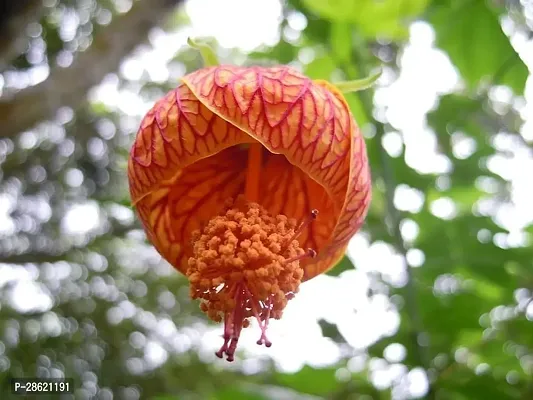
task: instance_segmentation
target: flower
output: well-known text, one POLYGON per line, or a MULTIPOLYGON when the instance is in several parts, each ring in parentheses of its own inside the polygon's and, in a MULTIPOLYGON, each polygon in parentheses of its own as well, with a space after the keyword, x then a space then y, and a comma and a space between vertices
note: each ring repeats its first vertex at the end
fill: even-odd
POLYGON ((203 68, 183 77, 181 84, 156 103, 143 119, 130 154, 128 169, 131 197, 149 239, 162 256, 189 279, 192 298, 201 300, 201 308, 211 320, 224 323, 224 342, 217 355, 232 362, 242 328, 248 326, 250 318, 256 318, 262 330, 258 344, 272 345, 266 335, 269 318, 279 319, 286 304, 298 291, 300 283, 321 274, 335 265, 343 255, 349 240, 363 224, 371 197, 370 175, 364 140, 343 96, 336 86, 324 81, 313 81, 290 67, 240 67, 223 65, 203 68))

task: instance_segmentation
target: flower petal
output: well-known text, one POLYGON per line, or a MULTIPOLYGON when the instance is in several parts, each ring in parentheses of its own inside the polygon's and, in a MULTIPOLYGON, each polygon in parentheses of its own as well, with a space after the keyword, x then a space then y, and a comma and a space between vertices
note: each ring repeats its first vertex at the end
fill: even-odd
POLYGON ((371 201, 371 178, 365 146, 362 136, 359 134, 353 136, 352 140, 351 153, 352 162, 350 166, 349 180, 346 199, 338 221, 332 236, 334 238, 323 251, 324 256, 314 260, 315 261, 306 266, 305 271, 304 280, 309 280, 315 276, 325 272, 335 266, 342 257, 346 249, 348 242, 351 238, 360 228, 363 224, 371 201))
MULTIPOLYGON (((187 268, 187 259, 191 255, 190 238, 193 231, 221 212, 226 199, 233 198, 243 192, 248 152, 246 147, 234 146, 215 155, 198 161, 182 170, 175 176, 141 199, 136 206, 138 212, 150 240, 161 254, 179 270, 184 274, 187 268)), ((285 214, 302 221, 310 214, 306 211, 321 206, 320 217, 306 228, 298 238, 302 247, 315 249, 322 248, 328 241, 335 224, 333 204, 324 189, 298 168, 290 164, 284 156, 269 153, 264 155, 265 161, 261 177, 261 204, 272 214, 285 214)))
MULTIPOLYGON (((370 205, 371 197, 371 178, 365 142, 357 124, 351 123, 350 167, 348 183, 345 201, 337 224, 333 233, 333 239, 324 252, 329 255, 306 268, 304 279, 307 280, 332 268, 342 258, 349 240, 360 228, 363 224, 370 205)), ((325 81, 316 81, 314 82, 325 87, 336 97, 348 107, 343 95, 335 86, 325 81)))
POLYGON ((339 252, 343 250, 349 239, 361 225, 367 210, 370 197, 370 176, 367 165, 364 141, 342 94, 321 82, 314 82, 293 69, 284 66, 271 68, 221 66, 201 69, 185 77, 184 82, 204 105, 213 112, 239 128, 260 142, 273 153, 283 154, 290 163, 294 164, 325 189, 332 201, 335 227, 326 246, 320 249, 319 256, 306 267, 306 279, 326 270, 340 257, 339 252))
POLYGON ((150 240, 162 256, 179 270, 185 274, 187 266, 187 259, 192 254, 190 238, 193 231, 202 227, 203 224, 223 210, 225 202, 228 198, 234 198, 243 191, 247 156, 247 150, 237 147, 232 147, 207 158, 198 161, 184 168, 170 180, 162 184, 158 188, 141 198, 136 205, 137 210, 150 240))
POLYGON ((235 127, 213 113, 199 102, 186 85, 182 84, 158 101, 143 119, 130 154, 128 170, 131 197, 134 205, 141 199, 155 190, 161 185, 168 184, 181 169, 200 159, 207 157, 233 145, 252 141, 250 137, 235 127))
POLYGON ((270 151, 285 156, 267 156, 262 176, 262 200, 271 213, 281 213, 302 220, 312 207, 320 209, 321 217, 305 230, 300 238, 302 245, 320 250, 318 258, 304 262, 306 280, 328 269, 341 257, 348 240, 362 224, 370 198, 370 179, 364 142, 342 95, 327 82, 313 82, 290 68, 254 68, 220 67, 202 69, 185 78, 185 83, 169 93, 155 105, 143 120, 132 150, 128 168, 132 199, 138 210, 149 237, 160 253, 182 271, 186 268, 187 247, 191 232, 220 211, 226 197, 233 197, 242 192, 247 153, 244 149, 229 147, 258 140, 270 151), (203 201, 204 207, 193 206, 194 201, 203 201), (203 199, 209 192, 213 200, 203 199), (268 189, 273 183, 277 188, 268 189))
POLYGON ((333 203, 324 188, 312 179, 299 168, 289 163, 285 157, 281 155, 270 154, 267 158, 266 162, 262 169, 260 190, 261 205, 273 215, 283 214, 302 221, 310 216, 310 210, 319 209, 319 218, 305 228, 299 236, 298 240, 303 248, 321 249, 327 244, 335 225, 336 217, 333 203))

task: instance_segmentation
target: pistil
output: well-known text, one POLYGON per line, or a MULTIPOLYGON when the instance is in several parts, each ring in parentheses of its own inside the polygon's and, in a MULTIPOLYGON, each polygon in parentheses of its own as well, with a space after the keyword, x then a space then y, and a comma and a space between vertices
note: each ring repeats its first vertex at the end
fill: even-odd
POLYGON ((263 148, 260 143, 252 143, 249 148, 248 155, 247 171, 246 175, 245 188, 245 192, 244 194, 247 201, 252 202, 259 202, 259 195, 260 179, 262 163, 262 156, 263 148))

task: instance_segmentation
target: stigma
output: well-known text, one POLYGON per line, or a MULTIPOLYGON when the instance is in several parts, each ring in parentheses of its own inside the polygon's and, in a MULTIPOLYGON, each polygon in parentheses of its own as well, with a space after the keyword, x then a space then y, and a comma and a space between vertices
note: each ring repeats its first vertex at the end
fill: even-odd
POLYGON ((297 240, 298 235, 318 216, 318 210, 313 210, 308 218, 300 224, 284 215, 271 216, 263 207, 256 203, 247 201, 242 195, 235 200, 228 200, 224 212, 210 220, 202 230, 193 233, 193 254, 188 261, 187 276, 190 282, 190 293, 192 298, 201 300, 201 308, 212 321, 224 322, 223 343, 216 355, 220 358, 227 356, 227 361, 233 361, 242 329, 249 326, 251 318, 256 318, 261 331, 257 344, 269 347, 273 344, 266 335, 270 318, 280 319, 284 309, 288 302, 298 291, 304 272, 299 262, 303 259, 316 256, 316 252, 311 249, 303 250, 297 240))

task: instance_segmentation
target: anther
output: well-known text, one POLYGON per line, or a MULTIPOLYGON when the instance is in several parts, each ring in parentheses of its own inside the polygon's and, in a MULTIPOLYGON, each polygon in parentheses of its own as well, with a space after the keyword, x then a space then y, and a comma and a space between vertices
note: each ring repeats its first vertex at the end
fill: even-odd
POLYGON ((317 254, 318 253, 314 250, 310 248, 305 252, 305 253, 298 256, 293 257, 285 260, 284 263, 287 264, 296 261, 306 258, 315 258, 317 254))
POLYGON ((317 219, 319 212, 317 209, 313 209, 309 215, 304 219, 288 242, 287 241, 287 246, 300 235, 307 226, 312 222, 317 219))

